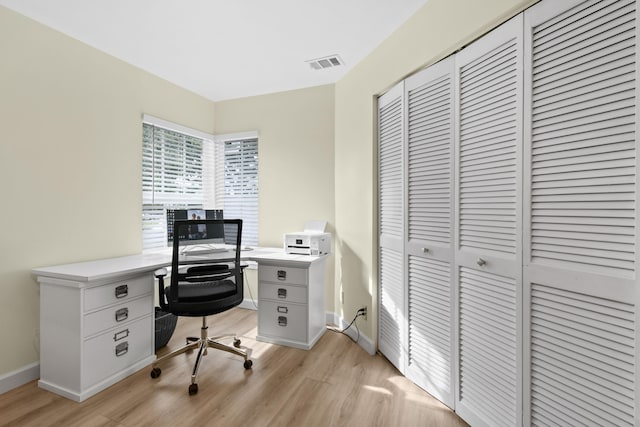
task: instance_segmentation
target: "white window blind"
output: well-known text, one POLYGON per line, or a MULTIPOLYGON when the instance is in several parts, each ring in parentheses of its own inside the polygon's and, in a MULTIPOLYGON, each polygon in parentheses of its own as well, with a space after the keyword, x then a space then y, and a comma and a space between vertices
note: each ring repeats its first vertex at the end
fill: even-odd
POLYGON ((153 117, 144 115, 143 122, 142 191, 143 195, 142 218, 143 250, 167 246, 166 227, 166 208, 181 209, 195 208, 210 209, 224 209, 224 218, 243 218, 243 245, 257 245, 258 237, 257 216, 258 192, 257 169, 258 165, 257 132, 239 135, 247 139, 229 140, 187 128, 153 117))
POLYGON ((243 219, 243 244, 252 245, 258 245, 258 139, 254 137, 247 137, 240 139, 230 139, 216 138, 224 142, 224 182, 222 199, 224 200, 224 218, 238 218, 243 219))

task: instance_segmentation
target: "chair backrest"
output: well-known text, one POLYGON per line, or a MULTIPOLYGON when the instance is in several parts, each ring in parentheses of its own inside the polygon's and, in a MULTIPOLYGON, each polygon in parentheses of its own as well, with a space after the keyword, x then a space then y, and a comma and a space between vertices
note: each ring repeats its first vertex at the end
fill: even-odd
POLYGON ((199 316, 215 314, 239 305, 243 299, 243 267, 240 262, 242 231, 242 219, 196 219, 194 220, 175 220, 174 227, 172 269, 169 290, 160 296, 160 305, 165 310, 179 316, 199 316), (204 229, 224 230, 224 235, 219 244, 213 247, 206 243, 194 246, 193 231, 204 229))

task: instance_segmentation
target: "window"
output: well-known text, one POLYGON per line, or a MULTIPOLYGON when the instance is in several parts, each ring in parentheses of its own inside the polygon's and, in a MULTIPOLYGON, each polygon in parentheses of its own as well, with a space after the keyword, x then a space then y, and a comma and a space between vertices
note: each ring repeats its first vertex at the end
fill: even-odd
POLYGON ((258 237, 258 138, 236 139, 226 139, 217 136, 216 140, 224 143, 224 185, 222 186, 223 194, 216 197, 224 201, 224 217, 243 219, 243 243, 248 244, 257 244, 258 237))
POLYGON ((165 247, 167 243, 166 228, 166 208, 179 208, 223 209, 225 218, 243 218, 243 245, 258 245, 257 215, 258 211, 258 182, 257 178, 258 158, 257 132, 219 138, 145 115, 143 119, 142 164, 142 222, 143 250, 165 247))

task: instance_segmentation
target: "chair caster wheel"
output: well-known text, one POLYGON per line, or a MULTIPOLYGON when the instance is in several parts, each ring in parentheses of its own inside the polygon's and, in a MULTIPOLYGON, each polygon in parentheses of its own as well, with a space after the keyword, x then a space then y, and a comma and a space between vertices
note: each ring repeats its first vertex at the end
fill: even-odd
POLYGON ((198 385, 195 383, 194 383, 190 385, 188 391, 189 395, 193 395, 197 393, 198 391, 198 385))
POLYGON ((253 364, 252 360, 250 360, 248 359, 244 361, 244 368, 248 370, 249 369, 251 369, 253 364))
POLYGON ((158 378, 161 374, 161 369, 156 367, 152 369, 150 374, 151 378, 158 378))
POLYGON ((241 344, 241 340, 237 338, 235 338, 233 342, 234 347, 239 348, 241 344))

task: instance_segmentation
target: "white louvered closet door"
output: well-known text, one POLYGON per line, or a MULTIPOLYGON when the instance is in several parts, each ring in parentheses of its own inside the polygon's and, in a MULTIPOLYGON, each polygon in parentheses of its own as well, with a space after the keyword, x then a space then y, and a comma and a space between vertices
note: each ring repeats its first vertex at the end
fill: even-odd
POLYGON ((404 84, 400 83, 378 99, 378 217, 379 239, 379 285, 378 350, 404 374, 406 352, 405 279, 404 254, 404 159, 403 142, 405 137, 404 124, 404 84))
POLYGON ((454 355, 455 331, 453 325, 453 220, 453 167, 454 145, 453 135, 454 88, 453 57, 450 57, 405 80, 405 96, 407 104, 406 125, 407 130, 406 147, 406 170, 407 242, 405 246, 408 274, 407 281, 408 345, 406 376, 447 405, 454 408, 454 355))
POLYGON ((521 385, 522 359, 521 350, 522 252, 521 235, 522 75, 522 15, 518 15, 494 30, 456 55, 457 102, 456 205, 456 236, 455 273, 457 300, 456 324, 458 335, 456 411, 473 426, 516 426, 521 424, 521 385))
POLYGON ((532 425, 638 425, 637 410, 638 383, 637 320, 638 279, 637 274, 637 122, 638 96, 636 87, 638 46, 636 3, 632 0, 565 2, 546 1, 535 6, 525 14, 525 191, 524 281, 525 291, 525 350, 528 357, 525 374, 525 418, 532 425))

